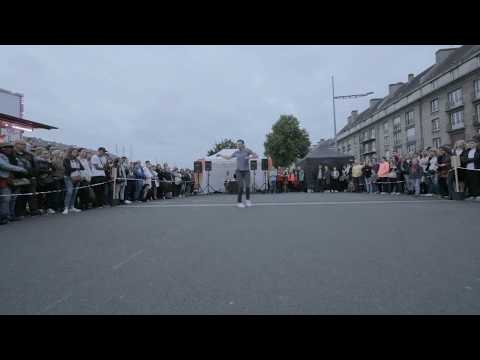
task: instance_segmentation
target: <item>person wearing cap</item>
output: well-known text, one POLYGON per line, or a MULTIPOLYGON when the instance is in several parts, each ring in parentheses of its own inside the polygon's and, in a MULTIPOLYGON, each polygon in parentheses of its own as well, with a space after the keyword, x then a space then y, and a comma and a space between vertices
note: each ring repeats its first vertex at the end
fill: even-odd
POLYGON ((465 172, 465 180, 467 191, 468 191, 469 199, 474 200, 480 201, 480 171, 476 171, 480 169, 480 137, 476 136, 467 142, 466 150, 461 157, 461 166, 467 169, 465 172))
POLYGON ((0 225, 8 224, 7 223, 15 218, 14 210, 11 206, 12 202, 12 197, 10 196, 12 192, 8 182, 13 173, 27 174, 27 170, 22 167, 11 164, 9 158, 13 155, 14 147, 12 144, 7 144, 3 143, 5 144, 0 144, 0 225))
POLYGON ((99 147, 97 153, 92 156, 91 161, 92 175, 91 179, 91 183, 95 196, 94 207, 103 207, 106 203, 106 191, 108 191, 108 187, 106 187, 104 183, 107 181, 107 177, 106 170, 108 164, 108 160, 106 156, 106 149, 103 147, 99 147), (100 184, 102 185, 95 185, 100 184))

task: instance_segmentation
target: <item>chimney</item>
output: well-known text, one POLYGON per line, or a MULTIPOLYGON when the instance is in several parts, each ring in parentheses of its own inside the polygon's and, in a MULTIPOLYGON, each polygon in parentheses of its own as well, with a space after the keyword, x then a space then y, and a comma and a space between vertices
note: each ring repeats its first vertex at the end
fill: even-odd
POLYGON ((456 50, 459 48, 449 48, 447 49, 441 49, 437 50, 435 54, 436 60, 436 64, 438 64, 442 62, 456 50))
POLYGON ((414 75, 415 74, 411 73, 409 74, 408 75, 408 81, 409 83, 412 79, 413 81, 414 76, 414 75))
POLYGON ((370 99, 369 103, 369 107, 371 108, 375 106, 384 99, 378 98, 373 98, 375 99, 370 99))
POLYGON ((358 115, 358 111, 356 110, 355 110, 351 112, 352 119, 355 120, 358 115))
POLYGON ((389 84, 389 95, 391 95, 397 91, 402 85, 403 87, 403 83, 401 82, 397 82, 399 83, 389 84))

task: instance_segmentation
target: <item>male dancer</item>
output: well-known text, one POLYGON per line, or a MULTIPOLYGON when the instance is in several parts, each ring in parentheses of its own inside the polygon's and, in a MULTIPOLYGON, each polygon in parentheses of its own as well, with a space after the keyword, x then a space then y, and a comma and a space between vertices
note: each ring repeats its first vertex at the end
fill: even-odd
POLYGON ((237 140, 237 147, 239 149, 229 156, 226 156, 219 154, 216 155, 227 160, 234 158, 236 158, 237 162, 236 176, 238 183, 238 200, 237 207, 242 208, 246 208, 242 201, 243 188, 245 184, 246 190, 246 206, 248 207, 252 206, 250 199, 250 179, 249 160, 250 158, 255 159, 259 157, 251 150, 246 148, 243 140, 237 140))

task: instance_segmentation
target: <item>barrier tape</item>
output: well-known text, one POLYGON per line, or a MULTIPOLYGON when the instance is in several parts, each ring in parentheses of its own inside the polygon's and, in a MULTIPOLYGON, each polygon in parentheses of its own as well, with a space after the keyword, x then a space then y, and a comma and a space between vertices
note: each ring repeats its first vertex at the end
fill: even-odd
MULTIPOLYGON (((14 193, 6 195, 0 195, 0 197, 6 197, 29 196, 56 193, 63 192, 66 190, 64 189, 60 189, 62 190, 54 190, 41 192, 25 193, 14 193)), ((110 180, 105 182, 94 184, 90 184, 85 186, 81 186, 74 188, 74 189, 78 190, 86 188, 90 188, 98 186, 107 184, 112 183, 117 180, 138 181, 146 181, 143 179, 132 179, 122 178, 118 178, 115 180, 110 180)), ((153 180, 153 181, 157 182, 175 183, 175 181, 161 180, 153 180)), ((184 181, 186 182, 181 182, 184 183, 193 183, 193 181, 184 181)))

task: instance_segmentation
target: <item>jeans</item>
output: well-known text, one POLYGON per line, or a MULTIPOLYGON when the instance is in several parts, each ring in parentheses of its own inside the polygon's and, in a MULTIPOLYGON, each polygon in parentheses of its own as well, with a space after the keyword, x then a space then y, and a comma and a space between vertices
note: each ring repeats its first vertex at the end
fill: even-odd
POLYGON ((11 189, 8 187, 3 187, 5 188, 0 188, 0 220, 2 220, 10 218, 11 214, 10 213, 10 204, 11 196, 4 196, 7 195, 11 195, 11 189))
POLYGON ((73 184, 70 177, 65 175, 64 179, 65 183, 65 191, 66 189, 64 203, 65 209, 71 209, 75 207, 75 203, 78 192, 78 190, 79 184, 73 184))
POLYGON ((419 178, 409 178, 409 186, 411 191, 415 190, 415 195, 420 195, 420 185, 421 179, 419 178))
POLYGON ((372 179, 371 177, 369 178, 365 177, 365 181, 366 189, 367 193, 372 193, 373 191, 372 183, 372 179))
POLYGON ((243 188, 245 185, 246 189, 246 199, 249 200, 250 198, 250 171, 241 171, 237 170, 236 173, 237 178, 238 182, 238 203, 241 203, 242 201, 243 188))
POLYGON ((142 192, 144 185, 144 180, 140 179, 136 179, 135 184, 135 191, 134 200, 136 201, 140 201, 142 196, 142 192))
POLYGON ((429 195, 430 194, 437 194, 438 192, 438 178, 437 174, 433 174, 429 173, 425 175, 429 195))

